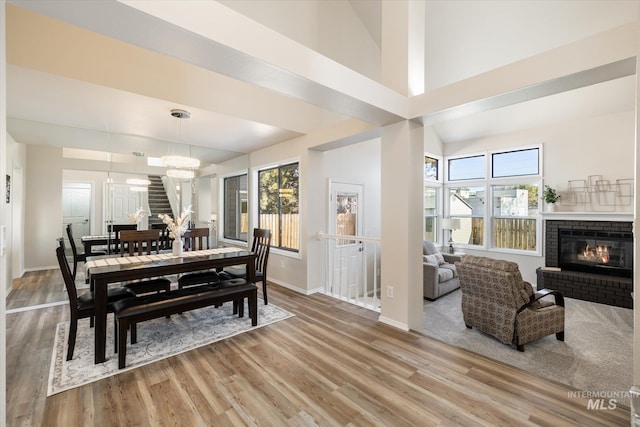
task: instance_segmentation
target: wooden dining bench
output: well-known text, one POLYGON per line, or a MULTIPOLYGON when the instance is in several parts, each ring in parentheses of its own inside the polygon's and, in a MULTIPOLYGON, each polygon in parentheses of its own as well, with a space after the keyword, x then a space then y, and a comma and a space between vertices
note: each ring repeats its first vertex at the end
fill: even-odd
POLYGON ((234 314, 244 317, 244 298, 248 298, 249 304, 249 311, 252 327, 257 325, 257 286, 240 278, 220 282, 216 285, 206 285, 188 288, 146 296, 126 299, 114 304, 114 310, 117 323, 117 338, 118 366, 120 370, 126 366, 126 352, 127 330, 131 328, 131 344, 137 343, 137 332, 136 324, 148 320, 177 314, 196 309, 214 305, 219 305, 230 301, 234 301, 234 314))

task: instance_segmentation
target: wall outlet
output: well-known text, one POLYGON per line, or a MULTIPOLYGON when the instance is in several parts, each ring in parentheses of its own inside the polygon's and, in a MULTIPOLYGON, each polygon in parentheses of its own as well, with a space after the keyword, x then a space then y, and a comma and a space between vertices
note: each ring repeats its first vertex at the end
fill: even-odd
POLYGON ((286 267, 285 266, 284 260, 280 260, 280 267, 282 268, 286 267))
POLYGON ((386 296, 389 298, 393 298, 394 296, 394 290, 392 286, 387 286, 386 291, 386 296))

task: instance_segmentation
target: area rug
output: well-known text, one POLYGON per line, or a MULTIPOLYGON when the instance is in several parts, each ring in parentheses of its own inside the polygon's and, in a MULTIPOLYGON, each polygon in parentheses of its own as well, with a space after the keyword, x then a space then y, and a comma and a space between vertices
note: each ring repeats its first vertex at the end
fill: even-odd
MULTIPOLYGON (((554 334, 524 345, 526 351, 520 352, 513 347, 502 343, 493 337, 474 329, 467 329, 464 323, 461 308, 461 291, 457 290, 432 302, 424 301, 424 334, 454 345, 570 386, 581 391, 607 391, 622 395, 630 389, 631 385, 633 333, 633 310, 569 298, 565 298, 565 342, 558 341, 554 334)), ((621 399, 623 404, 628 404, 628 399, 621 399)))
POLYGON ((100 364, 94 364, 94 338, 93 329, 89 327, 89 319, 81 319, 78 323, 78 329, 73 360, 66 362, 69 322, 62 322, 57 325, 51 363, 47 395, 48 396, 83 385, 203 346, 292 317, 291 313, 272 304, 266 305, 259 298, 258 303, 258 325, 252 328, 250 319, 246 314, 249 308, 245 306, 245 316, 240 318, 232 313, 232 304, 225 304, 219 308, 211 307, 186 312, 180 315, 173 315, 170 319, 162 318, 148 321, 138 324, 138 343, 127 346, 126 368, 118 369, 117 355, 113 351, 113 320, 110 314, 107 320, 107 360, 100 364))

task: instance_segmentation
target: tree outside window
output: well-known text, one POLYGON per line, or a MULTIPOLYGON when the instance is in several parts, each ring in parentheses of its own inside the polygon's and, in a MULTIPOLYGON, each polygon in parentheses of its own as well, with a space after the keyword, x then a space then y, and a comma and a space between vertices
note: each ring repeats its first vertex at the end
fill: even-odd
POLYGON ((295 251, 299 251, 299 163, 285 165, 263 170, 258 172, 259 184, 259 227, 272 230, 272 247, 295 251))

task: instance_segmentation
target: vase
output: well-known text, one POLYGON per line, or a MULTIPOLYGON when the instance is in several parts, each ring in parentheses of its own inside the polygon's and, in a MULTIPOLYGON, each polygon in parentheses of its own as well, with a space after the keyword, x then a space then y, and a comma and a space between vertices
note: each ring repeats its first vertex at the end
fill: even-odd
POLYGON ((555 212, 556 208, 556 207, 555 203, 546 203, 546 212, 555 212))
POLYGON ((172 244, 172 254, 175 256, 181 256, 183 252, 183 248, 182 241, 181 239, 174 239, 173 243, 172 244))

